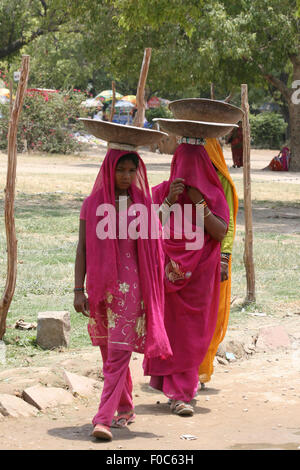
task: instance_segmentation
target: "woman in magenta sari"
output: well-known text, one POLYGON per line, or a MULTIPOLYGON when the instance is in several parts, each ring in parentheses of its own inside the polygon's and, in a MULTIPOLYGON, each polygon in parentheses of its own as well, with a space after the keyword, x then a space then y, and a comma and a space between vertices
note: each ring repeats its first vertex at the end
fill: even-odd
MULTIPOLYGON (((112 440, 111 427, 124 427, 135 419, 132 397, 132 384, 129 367, 130 356, 133 351, 143 353, 149 358, 165 358, 172 354, 163 321, 163 307, 164 303, 162 250, 161 241, 150 237, 151 200, 145 166, 137 153, 118 150, 109 150, 104 160, 90 196, 85 199, 80 214, 80 229, 75 268, 75 292, 74 307, 77 312, 81 312, 90 318, 88 328, 93 345, 100 346, 103 362, 104 384, 99 409, 93 420, 94 430, 93 437, 112 440), (149 224, 145 238, 128 236, 129 225, 135 220, 134 204, 141 204, 147 208, 146 219, 141 224, 149 224), (84 283, 86 275, 88 300, 84 293, 84 283)), ((140 227, 136 227, 136 234, 140 232, 140 227)))
POLYGON ((193 408, 190 402, 195 397, 198 386, 198 369, 206 354, 215 329, 218 311, 220 282, 220 243, 226 233, 229 220, 229 210, 222 187, 216 172, 203 145, 195 145, 184 143, 177 148, 172 161, 170 179, 153 188, 153 199, 155 203, 162 204, 164 212, 176 202, 183 208, 185 204, 191 205, 195 222, 196 211, 201 209, 204 223, 204 242, 201 248, 190 250, 185 243, 190 240, 175 238, 174 219, 170 215, 170 238, 164 240, 165 263, 165 325, 172 349, 173 356, 165 361, 155 358, 145 358, 144 363, 145 375, 151 375, 150 385, 154 388, 162 391, 169 399, 172 411, 180 415, 193 415, 193 408))

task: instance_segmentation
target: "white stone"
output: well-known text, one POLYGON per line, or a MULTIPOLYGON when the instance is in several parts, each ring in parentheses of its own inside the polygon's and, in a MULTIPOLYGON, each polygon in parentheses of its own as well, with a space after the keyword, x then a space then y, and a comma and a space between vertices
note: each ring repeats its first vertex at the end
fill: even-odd
POLYGON ((286 331, 283 327, 278 325, 279 326, 272 326, 261 328, 259 331, 256 347, 257 349, 261 350, 283 348, 288 348, 291 344, 288 335, 286 331))
POLYGON ((68 347, 69 345, 71 325, 70 324, 70 313, 66 311, 48 311, 44 312, 38 312, 37 333, 37 344, 44 349, 54 349, 60 347, 68 347))
POLYGON ((98 382, 96 380, 92 379, 69 372, 64 369, 64 377, 65 381, 69 388, 72 394, 76 396, 78 395, 86 397, 95 394, 95 389, 98 385, 98 382))
POLYGON ((68 405, 73 403, 73 398, 72 394, 65 390, 61 388, 55 387, 47 387, 36 385, 28 388, 23 391, 23 399, 30 404, 41 410, 48 408, 54 408, 58 406, 64 405, 68 405))
POLYGON ((23 417, 36 416, 38 412, 34 407, 27 403, 23 400, 13 395, 5 394, 0 394, 0 412, 2 416, 6 416, 18 418, 19 417, 23 417))

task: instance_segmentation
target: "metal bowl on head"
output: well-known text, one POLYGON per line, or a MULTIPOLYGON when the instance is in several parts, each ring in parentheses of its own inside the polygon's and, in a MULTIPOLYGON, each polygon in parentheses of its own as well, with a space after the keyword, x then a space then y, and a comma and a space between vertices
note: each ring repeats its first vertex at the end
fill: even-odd
POLYGON ((88 132, 98 138, 110 143, 130 145, 136 147, 141 146, 145 146, 157 143, 166 134, 161 131, 141 128, 132 126, 125 126, 120 124, 83 118, 80 118, 88 132))
POLYGON ((208 99, 196 98, 189 99, 183 99, 174 101, 169 104, 169 108, 173 114, 175 119, 186 120, 232 124, 236 124, 242 119, 244 112, 239 108, 226 102, 208 99))
POLYGON ((211 123, 199 121, 186 120, 170 119, 164 119, 158 118, 153 120, 157 122, 162 130, 168 133, 183 137, 204 138, 218 138, 223 136, 229 133, 234 128, 238 128, 238 125, 234 124, 216 123, 215 122, 211 123))

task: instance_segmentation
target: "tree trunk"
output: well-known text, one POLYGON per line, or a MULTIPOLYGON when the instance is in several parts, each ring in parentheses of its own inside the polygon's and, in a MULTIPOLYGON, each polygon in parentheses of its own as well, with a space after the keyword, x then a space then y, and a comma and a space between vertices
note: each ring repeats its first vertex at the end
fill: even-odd
POLYGON ((14 215, 15 184, 17 159, 17 130, 19 117, 22 109, 24 97, 26 90, 29 71, 29 56, 23 56, 22 63, 22 68, 21 75, 17 91, 10 118, 8 136, 8 155, 7 178, 5 192, 5 221, 7 245, 7 275, 4 293, 0 301, 0 341, 3 337, 6 330, 6 321, 7 315, 15 290, 17 270, 17 244, 14 215))
POLYGON ((292 101, 289 105, 290 119, 290 144, 292 159, 291 158, 290 171, 300 171, 300 104, 293 104, 292 101))
MULTIPOLYGON (((300 101, 300 95, 298 91, 296 94, 296 88, 291 95, 289 102, 290 124, 290 142, 291 152, 292 158, 290 168, 291 171, 300 171, 300 101)), ((300 55, 292 59, 293 65, 293 82, 298 81, 300 82, 300 55)), ((299 86, 298 84, 297 90, 299 90, 299 86)))

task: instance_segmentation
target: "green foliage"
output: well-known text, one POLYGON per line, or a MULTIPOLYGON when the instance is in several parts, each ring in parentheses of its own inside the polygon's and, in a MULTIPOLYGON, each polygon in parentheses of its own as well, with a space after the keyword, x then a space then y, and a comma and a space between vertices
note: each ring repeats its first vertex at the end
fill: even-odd
MULTIPOLYGON (((85 99, 85 95, 76 91, 72 92, 56 93, 41 93, 28 91, 24 103, 23 109, 18 128, 18 151, 31 150, 36 150, 44 152, 65 154, 73 152, 80 149, 80 144, 73 138, 73 133, 84 128, 77 118, 86 115, 84 109, 80 107, 80 103, 85 99)), ((0 105, 0 110, 2 114, 2 119, 0 119, 0 149, 6 150, 7 146, 7 138, 9 117, 8 116, 9 109, 8 105, 0 105)))
POLYGON ((266 112, 256 115, 257 116, 251 115, 250 117, 251 133, 252 142, 254 147, 261 148, 265 148, 276 149, 281 148, 285 141, 285 133, 287 126, 287 124, 279 114, 272 112, 266 112))
MULTIPOLYGON (((30 43, 39 37, 50 32, 58 31, 63 24, 67 23, 70 19, 66 0, 1 0, 0 5, 0 58, 7 58, 9 62, 12 56, 20 51, 23 46, 30 43)), ((70 3, 76 3, 75 0, 71 0, 70 3)))
POLYGON ((157 108, 151 108, 147 110, 146 111, 146 118, 148 122, 152 123, 154 118, 166 118, 166 119, 170 118, 172 119, 173 118, 173 114, 171 112, 167 107, 161 106, 157 108))

